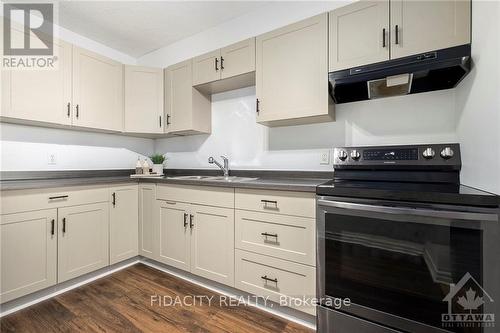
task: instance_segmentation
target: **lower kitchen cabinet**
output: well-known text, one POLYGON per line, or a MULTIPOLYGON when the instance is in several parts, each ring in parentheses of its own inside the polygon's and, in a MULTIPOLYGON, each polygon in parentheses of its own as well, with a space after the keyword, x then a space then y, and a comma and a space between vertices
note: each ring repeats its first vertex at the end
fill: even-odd
POLYGON ((138 255, 138 185, 128 185, 110 188, 110 227, 110 235, 109 239, 110 243, 110 265, 138 255))
POLYGON ((139 187, 139 231, 139 254, 150 259, 155 259, 157 252, 154 239, 155 233, 153 229, 154 213, 155 211, 154 206, 156 202, 156 184, 140 184, 139 187))
POLYGON ((1 258, 0 304, 56 284, 57 272, 57 209, 42 210, 2 215, 0 222, 0 234, 1 238, 0 249, 1 258))
POLYGON ((58 283, 62 282, 107 266, 109 262, 109 219, 108 202, 100 202, 102 203, 88 204, 79 206, 63 207, 58 210, 58 283))
POLYGON ((159 236, 159 246, 158 261, 186 271, 190 271, 190 252, 191 230, 189 222, 189 204, 166 201, 158 201, 158 209, 156 218, 159 224, 158 234, 159 236))
POLYGON ((191 273, 234 287, 234 210, 225 208, 213 207, 197 205, 191 205, 190 213, 192 230, 191 243, 191 273))

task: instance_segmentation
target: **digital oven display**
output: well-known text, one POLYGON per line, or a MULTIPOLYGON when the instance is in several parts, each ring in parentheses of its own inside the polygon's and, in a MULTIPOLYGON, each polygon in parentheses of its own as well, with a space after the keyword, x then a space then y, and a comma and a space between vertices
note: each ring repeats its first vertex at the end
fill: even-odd
POLYGON ((418 160, 418 148, 410 148, 408 149, 367 149, 363 151, 363 160, 378 160, 382 161, 387 160, 418 160))

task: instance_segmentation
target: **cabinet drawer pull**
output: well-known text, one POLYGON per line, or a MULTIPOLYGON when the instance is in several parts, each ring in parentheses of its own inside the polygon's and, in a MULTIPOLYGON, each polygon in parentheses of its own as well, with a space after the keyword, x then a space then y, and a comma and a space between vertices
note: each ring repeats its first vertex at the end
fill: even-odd
POLYGON ((55 233, 55 221, 53 218, 51 221, 51 235, 53 236, 55 233))
POLYGON ((398 25, 395 25, 395 43, 396 45, 399 44, 399 29, 398 25))
POLYGON ((184 219, 183 224, 185 229, 186 228, 188 224, 187 220, 188 216, 188 214, 186 213, 184 213, 184 219))
POLYGON ((386 30, 387 29, 383 28, 383 40, 382 40, 383 42, 382 45, 384 49, 386 46, 386 30))
POLYGON ((63 224, 62 229, 63 234, 66 233, 66 218, 63 218, 62 220, 63 224))
POLYGON ((218 58, 215 58, 215 71, 218 71, 219 70, 218 65, 218 60, 219 62, 218 58))
POLYGON ((221 55, 220 62, 220 66, 221 70, 224 70, 224 64, 223 66, 224 59, 221 55))
POLYGON ((261 235, 267 237, 265 238, 269 237, 273 237, 277 239, 278 238, 278 234, 271 234, 266 232, 262 232, 264 233, 261 233, 261 235))
POLYGON ((262 204, 263 202, 264 208, 268 208, 277 209, 278 207, 278 202, 274 200, 268 200, 262 199, 261 202, 262 204), (275 206, 273 207, 268 207, 270 206, 267 206, 271 204, 275 206))
POLYGON ((114 208, 116 205, 116 194, 114 191, 112 194, 112 204, 114 208))
POLYGON ((189 223, 191 230, 194 226, 194 215, 191 214, 189 215, 190 219, 189 223))
POLYGON ((265 280, 267 282, 272 282, 277 284, 278 283, 278 279, 276 278, 272 279, 267 277, 267 275, 263 275, 265 276, 261 276, 261 279, 265 280))
POLYGON ((70 197, 67 195, 60 195, 62 196, 57 196, 49 197, 49 200, 64 199, 70 197))

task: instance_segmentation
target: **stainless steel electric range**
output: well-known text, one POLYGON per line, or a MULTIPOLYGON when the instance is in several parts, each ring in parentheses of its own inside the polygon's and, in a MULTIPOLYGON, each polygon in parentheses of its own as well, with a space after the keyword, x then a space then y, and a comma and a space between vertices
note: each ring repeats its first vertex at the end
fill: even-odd
POLYGON ((495 313, 500 320, 497 303, 500 303, 500 261, 499 200, 498 196, 461 185, 459 179, 461 165, 460 148, 458 144, 335 148, 333 180, 317 187, 317 296, 319 300, 317 315, 318 332, 350 333, 405 332, 500 332, 500 322, 495 326, 495 313))

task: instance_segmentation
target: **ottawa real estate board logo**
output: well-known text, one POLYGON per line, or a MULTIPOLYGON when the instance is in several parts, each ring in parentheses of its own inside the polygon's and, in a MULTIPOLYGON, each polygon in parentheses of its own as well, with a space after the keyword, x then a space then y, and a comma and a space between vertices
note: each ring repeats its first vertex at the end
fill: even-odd
POLYGON ((448 294, 443 301, 448 303, 448 313, 442 314, 442 324, 443 328, 476 328, 495 327, 495 313, 488 313, 488 305, 494 302, 492 298, 470 273, 466 273, 456 285, 452 285, 448 294))
POLYGON ((57 56, 54 51, 54 3, 3 3, 3 41, 2 68, 13 70, 48 70, 55 69, 57 62, 57 56))

